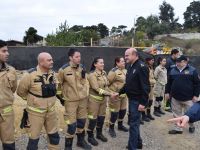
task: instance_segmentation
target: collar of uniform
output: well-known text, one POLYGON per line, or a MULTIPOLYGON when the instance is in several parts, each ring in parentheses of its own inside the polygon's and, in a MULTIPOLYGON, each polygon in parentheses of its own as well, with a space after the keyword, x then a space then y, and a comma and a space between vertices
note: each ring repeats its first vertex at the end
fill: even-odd
POLYGON ((148 65, 149 68, 152 69, 153 69, 153 66, 152 65, 148 65))
POLYGON ((189 67, 188 63, 186 66, 182 68, 178 68, 176 64, 176 67, 180 72, 181 72, 188 68, 189 67))
POLYGON ((74 62, 69 62, 70 66, 73 68, 77 69, 79 66, 79 65, 72 63, 74 62))
POLYGON ((115 67, 121 71, 125 68, 121 68, 117 66, 115 67))
POLYGON ((159 65, 161 69, 165 69, 165 67, 161 65, 159 65))
POLYGON ((37 73, 41 75, 45 74, 49 74, 54 73, 52 72, 54 71, 50 70, 47 72, 42 72, 39 66, 37 66, 36 69, 37 69, 37 73))
POLYGON ((100 71, 96 69, 95 68, 95 72, 100 75, 103 75, 104 73, 104 71, 100 71))
POLYGON ((172 56, 170 57, 171 61, 175 63, 176 61, 176 59, 173 59, 172 56))
POLYGON ((8 70, 9 68, 8 64, 4 63, 0 63, 0 71, 8 70))
POLYGON ((132 62, 131 67, 135 65, 138 61, 139 63, 139 59, 138 59, 133 63, 132 62))

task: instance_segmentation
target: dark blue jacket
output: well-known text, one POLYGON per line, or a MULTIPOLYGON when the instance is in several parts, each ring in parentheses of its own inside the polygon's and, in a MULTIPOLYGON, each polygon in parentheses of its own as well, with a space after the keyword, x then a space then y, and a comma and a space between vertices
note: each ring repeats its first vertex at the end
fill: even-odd
POLYGON ((199 96, 200 86, 200 81, 198 75, 198 74, 195 68, 189 65, 188 65, 183 69, 184 70, 180 72, 178 68, 176 67, 175 67, 169 72, 168 77, 168 82, 167 84, 165 93, 170 93, 170 96, 176 99, 176 100, 185 101, 192 100, 193 96, 199 96))
POLYGON ((148 97, 150 90, 149 74, 149 70, 147 66, 142 61, 138 60, 135 63, 127 69, 126 80, 126 82, 124 86, 120 91, 119 94, 121 94, 126 93, 130 101, 131 100, 135 100, 139 101, 139 103, 145 106, 147 105, 148 101, 148 97))
POLYGON ((166 66, 167 72, 168 74, 175 66, 176 68, 176 60, 172 59, 171 55, 167 60, 166 66))
POLYGON ((198 102, 194 103, 194 105, 184 114, 187 115, 189 118, 189 122, 192 123, 200 120, 200 102, 198 102))

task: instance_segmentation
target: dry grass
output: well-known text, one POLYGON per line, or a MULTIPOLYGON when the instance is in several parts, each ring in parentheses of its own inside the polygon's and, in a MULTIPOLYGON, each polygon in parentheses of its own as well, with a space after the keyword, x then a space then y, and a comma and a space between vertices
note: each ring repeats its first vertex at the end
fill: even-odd
POLYGON ((167 45, 169 47, 179 47, 183 48, 183 50, 184 54, 189 55, 200 55, 200 40, 194 39, 188 40, 184 40, 172 37, 165 37, 160 40, 167 45))

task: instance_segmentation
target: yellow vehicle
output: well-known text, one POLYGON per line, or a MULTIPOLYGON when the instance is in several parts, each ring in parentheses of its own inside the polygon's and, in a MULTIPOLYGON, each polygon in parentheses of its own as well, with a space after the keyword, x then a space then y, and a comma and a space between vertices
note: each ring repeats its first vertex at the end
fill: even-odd
POLYGON ((143 51, 150 54, 154 55, 163 54, 170 54, 171 52, 171 48, 167 47, 166 46, 165 48, 163 44, 154 44, 156 45, 152 45, 151 47, 146 47, 143 51))

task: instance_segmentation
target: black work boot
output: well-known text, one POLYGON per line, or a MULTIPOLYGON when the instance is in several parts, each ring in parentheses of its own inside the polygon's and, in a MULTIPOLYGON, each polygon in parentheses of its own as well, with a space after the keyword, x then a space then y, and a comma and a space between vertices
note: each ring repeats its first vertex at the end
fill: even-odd
POLYGON ((189 133, 194 133, 195 131, 195 127, 189 127, 189 133))
POLYGON ((81 133, 77 133, 77 146, 82 148, 86 150, 90 150, 93 148, 85 141, 84 136, 85 138, 85 132, 84 131, 81 133))
POLYGON ((97 146, 98 144, 97 140, 94 138, 94 133, 93 132, 96 125, 97 120, 95 119, 89 119, 88 132, 87 130, 88 136, 88 142, 94 146, 97 146))
POLYGON ((102 128, 98 128, 97 126, 96 130, 97 132, 96 138, 102 141, 103 142, 107 142, 108 141, 106 137, 102 134, 102 128))
POLYGON ((144 125, 144 122, 141 117, 140 121, 140 125, 144 125))
POLYGON ((15 150, 15 143, 7 144, 3 143, 2 146, 3 146, 3 150, 15 150))
POLYGON ((111 112, 110 123, 109 129, 109 133, 112 138, 115 138, 116 137, 116 133, 114 128, 116 120, 117 120, 119 113, 117 112, 111 112))
POLYGON ((137 149, 142 149, 143 147, 143 145, 140 141, 137 146, 137 149))
POLYGON ((158 113, 162 115, 166 115, 164 114, 166 113, 161 110, 161 106, 159 106, 158 109, 158 113))
POLYGON ((172 129, 174 130, 171 130, 167 133, 170 134, 182 134, 183 132, 184 131, 179 131, 172 129))
POLYGON ((37 150, 38 148, 39 137, 38 139, 30 139, 29 137, 28 145, 27 146, 27 150, 37 150))
POLYGON ((65 138, 65 150, 72 150, 73 138, 65 138))
MULTIPOLYGON (((142 143, 138 143, 137 148, 138 149, 142 149, 143 148, 143 144, 142 143)), ((126 149, 129 149, 129 146, 127 144, 126 149)))
POLYGON ((149 109, 147 109, 147 117, 151 120, 155 120, 155 119, 151 114, 151 110, 149 109))
POLYGON ((109 133, 112 138, 116 138, 116 133, 114 128, 114 124, 110 124, 109 131, 109 133))
POLYGON ((153 114, 158 117, 161 117, 160 113, 158 111, 158 107, 154 107, 154 113, 153 114))
POLYGON ((150 122, 150 119, 146 116, 145 112, 142 112, 142 120, 148 122, 150 122))
POLYGON ((130 131, 128 129, 128 128, 123 125, 123 121, 118 121, 118 130, 126 132, 130 131))
POLYGON ((97 131, 96 135, 97 133, 96 138, 101 140, 103 142, 107 142, 107 138, 102 134, 103 124, 104 124, 105 116, 98 116, 97 120, 97 124, 96 131, 97 131))
POLYGON ((96 139, 94 137, 93 131, 87 131, 88 135, 88 141, 91 145, 96 146, 98 145, 98 143, 96 139))
MULTIPOLYGON (((120 130, 126 132, 127 132, 128 129, 124 126, 123 125, 123 121, 126 114, 126 109, 123 109, 119 111, 118 122, 118 130, 120 130)), ((130 116, 131 115, 128 115, 128 119, 130 116)), ((129 119, 128 120, 129 122, 129 119)), ((129 123, 128 124, 129 126, 129 123)))

